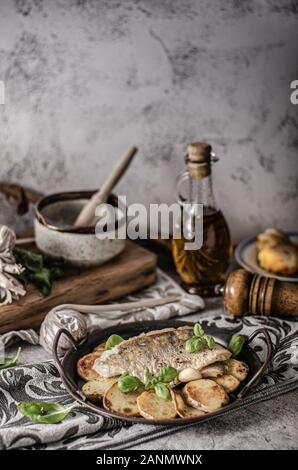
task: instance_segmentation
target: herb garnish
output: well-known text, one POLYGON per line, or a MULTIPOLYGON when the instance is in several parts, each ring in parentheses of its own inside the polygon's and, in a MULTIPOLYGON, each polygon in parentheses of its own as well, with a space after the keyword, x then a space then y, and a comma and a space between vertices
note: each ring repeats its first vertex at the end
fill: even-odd
POLYGON ((144 385, 140 380, 139 378, 128 374, 129 373, 125 373, 120 376, 120 377, 118 381, 118 387, 121 392, 126 393, 133 393, 139 391, 142 387, 143 389, 144 385))
POLYGON ((158 376, 153 377, 148 368, 145 369, 144 374, 144 383, 138 378, 127 373, 121 375, 118 381, 118 389, 124 393, 133 393, 139 391, 143 389, 147 390, 154 389, 156 394, 161 398, 167 400, 171 400, 171 394, 169 389, 166 384, 172 382, 176 378, 177 374, 176 369, 170 366, 165 366, 160 369, 158 376))
POLYGON ((62 405, 57 403, 39 402, 22 402, 17 405, 20 413, 27 417, 32 421, 36 423, 51 424, 55 424, 61 422, 68 415, 72 408, 76 407, 76 404, 66 407, 62 405))
POLYGON ((197 352, 201 351, 203 349, 207 346, 208 348, 212 350, 213 349, 215 345, 215 341, 213 337, 208 335, 205 335, 204 331, 202 327, 199 323, 196 323, 194 327, 194 336, 193 336, 186 341, 185 348, 186 352, 190 353, 197 352))
POLYGON ((235 356, 239 355, 242 349, 245 342, 245 336, 237 334, 234 334, 231 338, 228 345, 228 349, 232 352, 233 356, 235 356))
POLYGON ((168 387, 162 383, 158 383, 154 388, 157 396, 167 401, 170 401, 172 398, 171 393, 168 387))
POLYGON ((55 259, 45 255, 39 254, 23 248, 15 247, 13 251, 16 261, 26 268, 18 277, 24 284, 31 283, 37 287, 43 296, 46 296, 50 294, 52 287, 53 280, 61 276, 62 274, 63 259, 55 259))
POLYGON ((106 342, 105 346, 105 350, 108 350, 121 343, 121 342, 125 340, 120 336, 116 334, 114 334, 110 336, 106 342))
POLYGON ((0 370, 16 366, 18 362, 19 357, 21 350, 19 347, 16 355, 14 358, 6 357, 0 357, 0 370))

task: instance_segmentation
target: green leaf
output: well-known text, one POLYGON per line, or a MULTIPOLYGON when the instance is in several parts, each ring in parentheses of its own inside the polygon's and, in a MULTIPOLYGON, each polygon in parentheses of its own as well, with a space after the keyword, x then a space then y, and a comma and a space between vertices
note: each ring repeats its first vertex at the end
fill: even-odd
POLYGON ((231 338, 228 345, 228 349, 232 352, 233 356, 237 356, 241 351, 245 342, 246 339, 245 336, 237 334, 234 334, 231 338))
POLYGON ((157 377, 158 382, 168 383, 173 381, 177 376, 177 370, 174 368, 170 366, 165 366, 161 368, 158 376, 157 377))
POLYGON ((116 334, 114 334, 110 336, 106 342, 105 349, 105 350, 109 350, 115 346, 121 343, 121 342, 125 340, 120 336, 116 334))
POLYGON ((162 383, 158 383, 154 388, 157 396, 165 400, 169 401, 173 398, 171 398, 171 394, 169 389, 166 385, 162 383))
POLYGON ((75 404, 69 407, 66 407, 60 404, 55 403, 41 402, 22 402, 17 405, 20 413, 27 417, 32 421, 36 423, 55 424, 61 422, 69 413, 74 406, 76 406, 75 404))
POLYGON ((45 268, 43 268, 33 273, 32 279, 33 282, 38 288, 44 297, 45 296, 49 295, 51 291, 52 285, 51 273, 49 269, 45 268))
POLYGON ((208 348, 212 350, 215 346, 215 341, 213 337, 208 335, 204 335, 204 340, 206 341, 208 348))
POLYGON ((21 350, 19 347, 16 356, 13 358, 8 358, 10 357, 4 358, 0 358, 0 370, 16 366, 18 362, 19 357, 21 350))
POLYGON ((191 337, 193 338, 189 338, 186 342, 185 347, 186 352, 190 353, 197 352, 201 351, 204 347, 206 343, 203 338, 197 337, 191 337))
POLYGON ((145 385, 149 383, 152 379, 152 376, 148 367, 146 367, 144 373, 144 381, 145 385))
POLYGON ((125 373, 120 376, 120 377, 118 381, 118 388, 121 392, 126 393, 132 393, 136 392, 145 386, 143 384, 138 377, 132 376, 126 373, 125 373))
POLYGON ((204 331, 202 327, 199 323, 196 323, 194 327, 194 332, 195 336, 200 337, 202 337, 204 335, 204 331))
POLYGON ((26 249, 18 247, 14 247, 13 253, 15 257, 17 262, 21 264, 28 269, 33 271, 41 269, 43 266, 43 256, 40 254, 38 254, 26 249))
POLYGON ((38 254, 26 249, 18 247, 15 247, 13 252, 17 262, 26 268, 18 277, 25 285, 29 282, 35 284, 44 297, 50 294, 52 287, 52 280, 60 277, 63 273, 62 269, 63 261, 62 259, 57 259, 44 255, 38 254))

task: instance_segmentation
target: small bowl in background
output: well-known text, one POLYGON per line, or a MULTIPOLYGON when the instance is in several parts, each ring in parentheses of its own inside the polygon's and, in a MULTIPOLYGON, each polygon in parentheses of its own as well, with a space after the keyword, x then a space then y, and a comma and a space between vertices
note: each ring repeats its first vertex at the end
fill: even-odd
MULTIPOLYGON (((113 258, 122 252, 125 246, 125 240, 116 238, 98 239, 95 235, 95 226, 77 228, 73 226, 74 221, 82 208, 94 193, 94 191, 73 191, 69 192, 57 193, 43 197, 38 203, 36 208, 34 221, 36 245, 41 252, 53 257, 60 257, 64 258, 65 262, 78 267, 90 267, 100 265, 113 258)), ((120 209, 118 206, 118 198, 112 194, 107 202, 115 207, 116 215, 116 229, 125 218, 125 208, 120 209)))

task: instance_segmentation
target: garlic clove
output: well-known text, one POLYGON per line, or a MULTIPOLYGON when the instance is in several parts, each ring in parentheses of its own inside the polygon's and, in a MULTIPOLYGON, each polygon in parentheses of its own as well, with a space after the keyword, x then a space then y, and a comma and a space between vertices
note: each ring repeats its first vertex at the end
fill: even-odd
POLYGON ((190 367, 184 369, 179 372, 178 377, 179 381, 184 383, 202 378, 201 373, 197 370, 190 367))

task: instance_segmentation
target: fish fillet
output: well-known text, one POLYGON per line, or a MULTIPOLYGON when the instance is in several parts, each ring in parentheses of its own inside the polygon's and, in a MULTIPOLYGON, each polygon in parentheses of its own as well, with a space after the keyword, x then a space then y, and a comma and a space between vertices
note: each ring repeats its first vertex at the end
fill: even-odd
POLYGON ((178 372, 186 368, 191 367, 198 370, 215 362, 222 361, 231 358, 231 353, 226 349, 218 344, 211 350, 206 348, 199 352, 189 353, 185 352, 185 343, 193 334, 193 327, 186 326, 177 328, 170 328, 154 331, 134 337, 124 341, 110 350, 105 351, 100 357, 95 360, 93 368, 97 373, 105 377, 109 377, 119 375, 126 372, 143 380, 145 367, 148 367, 152 375, 156 375, 164 365, 169 365, 175 368, 178 372))

